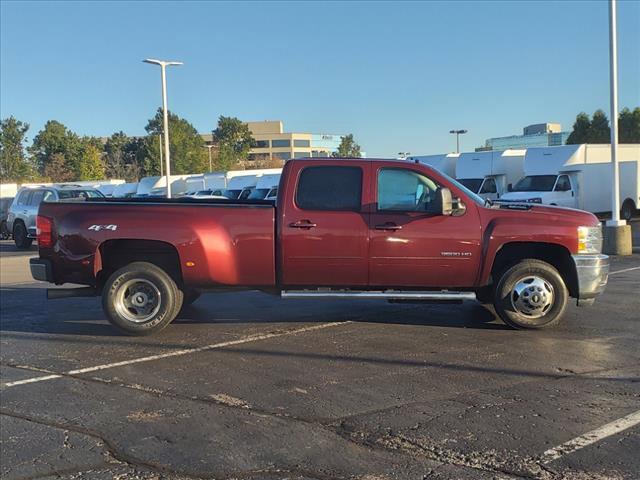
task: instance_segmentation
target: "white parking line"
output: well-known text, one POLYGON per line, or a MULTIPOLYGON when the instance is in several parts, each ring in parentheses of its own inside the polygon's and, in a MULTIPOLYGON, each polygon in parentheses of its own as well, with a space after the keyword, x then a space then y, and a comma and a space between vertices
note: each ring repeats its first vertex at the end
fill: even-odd
POLYGON ((632 267, 630 268, 624 269, 608 273, 610 274, 608 275, 615 275, 615 274, 627 272, 640 269, 640 267, 632 267))
POLYGON ((608 437, 623 431, 636 425, 640 424, 640 410, 628 415, 582 435, 551 449, 545 451, 542 455, 541 460, 543 464, 547 464, 569 454, 608 437))
POLYGON ((78 375, 123 366, 191 354, 236 345, 279 337, 297 334, 327 328, 348 324, 350 321, 343 322, 334 322, 315 325, 277 333, 257 334, 246 336, 239 339, 194 348, 179 350, 161 354, 143 357, 90 367, 72 370, 63 373, 30 378, 1 384, 0 387, 5 388, 34 383, 60 378, 66 375, 78 375))

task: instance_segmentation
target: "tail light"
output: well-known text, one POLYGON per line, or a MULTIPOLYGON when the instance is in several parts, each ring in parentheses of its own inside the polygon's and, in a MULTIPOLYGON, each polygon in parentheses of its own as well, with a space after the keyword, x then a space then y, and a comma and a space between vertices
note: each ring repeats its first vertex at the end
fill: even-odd
POLYGON ((37 240, 39 247, 51 247, 53 244, 52 225, 52 221, 50 218, 38 215, 36 221, 37 240))

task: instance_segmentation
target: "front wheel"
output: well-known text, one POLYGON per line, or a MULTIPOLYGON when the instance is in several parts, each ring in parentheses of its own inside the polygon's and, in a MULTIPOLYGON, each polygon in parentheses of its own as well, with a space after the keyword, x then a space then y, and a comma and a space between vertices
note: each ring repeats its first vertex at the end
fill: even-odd
POLYGON ((183 295, 172 278, 162 269, 153 264, 145 262, 135 262, 119 269, 109 277, 103 288, 102 301, 103 309, 110 322, 125 333, 133 335, 147 335, 160 331, 175 319, 182 305, 183 295))
POLYGON ((499 281, 495 291, 494 306, 497 313, 506 324, 516 329, 540 329, 556 325, 560 320, 566 308, 568 297, 568 292, 565 284, 559 272, 551 265, 543 261, 531 259, 521 261, 504 272, 499 281))
POLYGON ((635 212, 635 205, 633 201, 629 199, 628 199, 624 201, 624 202, 621 209, 621 216, 624 220, 629 221, 631 220, 635 212))

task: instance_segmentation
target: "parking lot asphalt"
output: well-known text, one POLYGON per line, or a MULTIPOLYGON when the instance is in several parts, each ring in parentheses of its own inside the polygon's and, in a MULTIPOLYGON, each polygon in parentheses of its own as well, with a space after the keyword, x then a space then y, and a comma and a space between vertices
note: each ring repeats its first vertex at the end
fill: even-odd
POLYGON ((204 295, 165 330, 151 337, 125 337, 105 322, 98 298, 46 301, 43 284, 30 279, 27 259, 38 251, 17 252, 9 242, 0 242, 0 477, 4 478, 115 478, 318 479, 355 478, 365 480, 400 479, 531 478, 552 479, 639 478, 640 465, 640 253, 613 259, 608 288, 591 308, 569 307, 564 321, 556 328, 542 331, 517 331, 506 328, 490 309, 471 301, 460 305, 401 305, 375 301, 327 300, 284 300, 258 292, 204 295))

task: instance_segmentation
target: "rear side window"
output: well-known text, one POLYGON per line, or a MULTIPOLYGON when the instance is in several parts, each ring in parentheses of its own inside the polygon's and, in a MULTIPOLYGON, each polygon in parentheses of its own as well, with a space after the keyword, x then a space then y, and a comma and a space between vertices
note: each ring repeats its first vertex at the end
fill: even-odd
POLYGON ((44 196, 44 191, 42 190, 38 190, 33 193, 29 203, 30 206, 37 206, 41 203, 44 196))
POLYGON ((28 205, 30 197, 33 192, 30 190, 25 190, 19 196, 17 204, 20 205, 28 205))
POLYGON ((571 186, 568 175, 560 175, 558 179, 555 189, 555 191, 569 191, 571 190, 571 186))
POLYGON ((358 167, 325 166, 303 168, 299 178, 296 194, 296 203, 298 207, 304 210, 356 211, 360 211, 361 205, 362 181, 362 169, 358 167))

